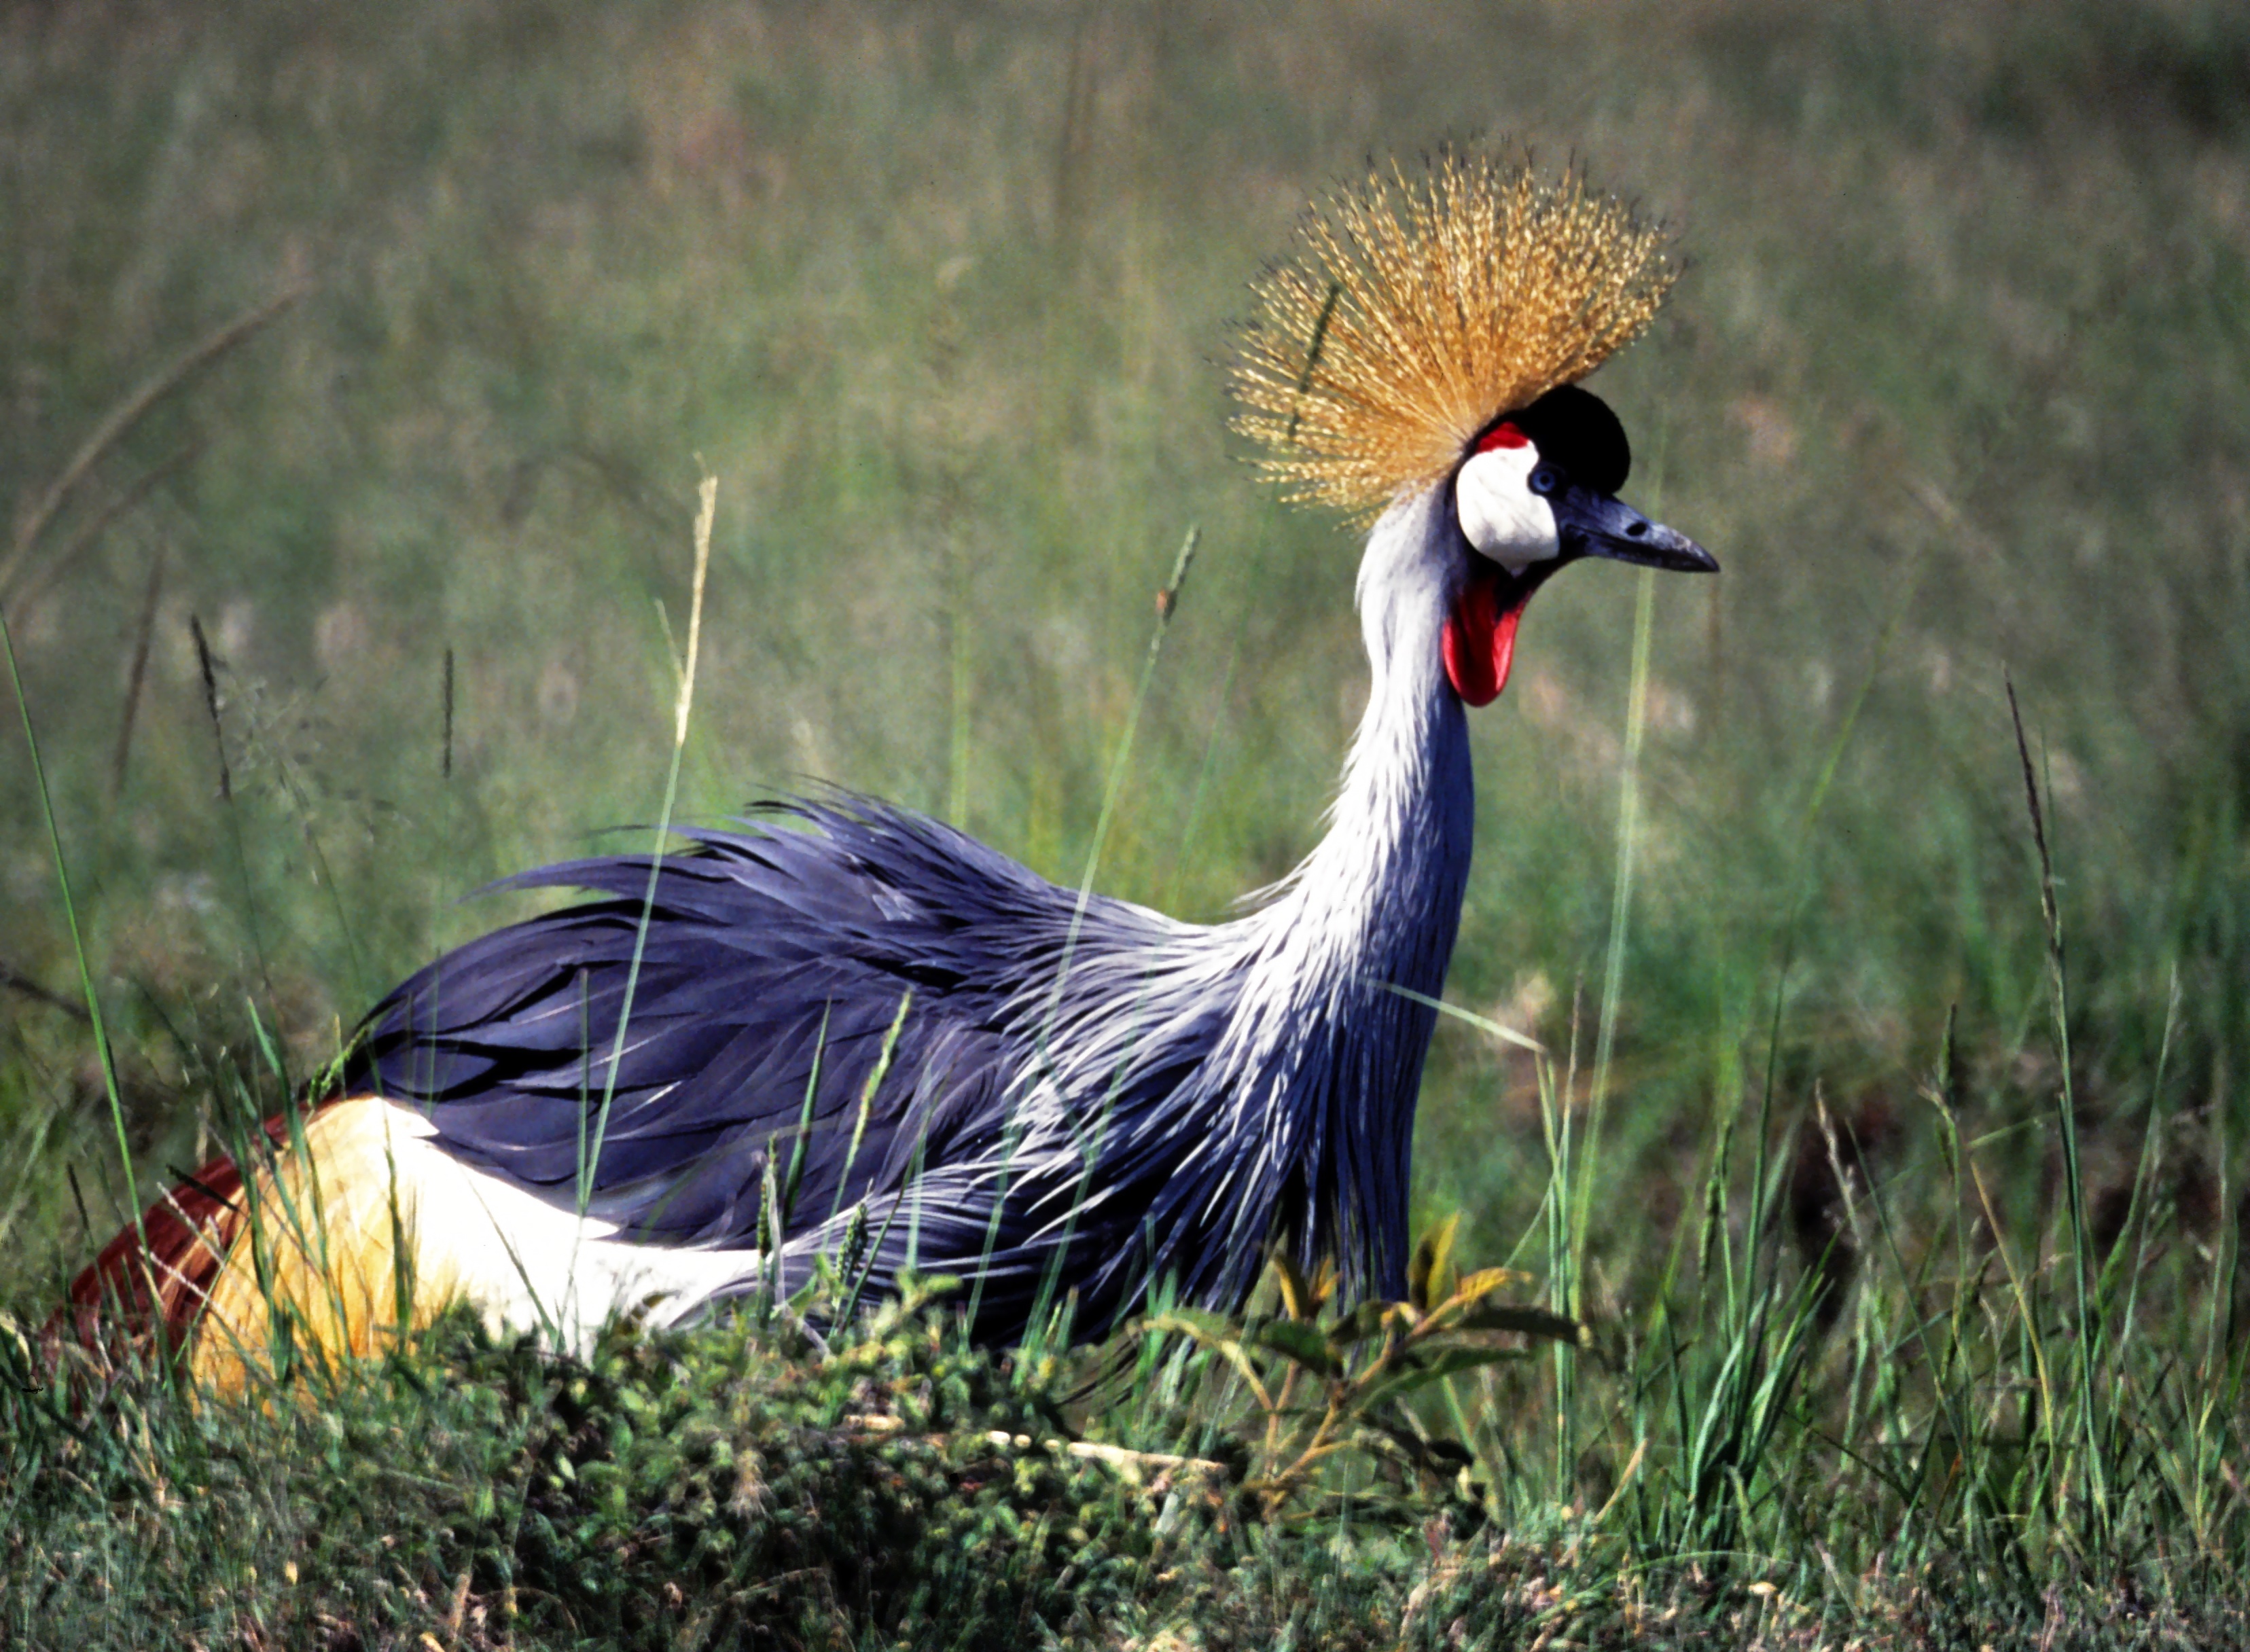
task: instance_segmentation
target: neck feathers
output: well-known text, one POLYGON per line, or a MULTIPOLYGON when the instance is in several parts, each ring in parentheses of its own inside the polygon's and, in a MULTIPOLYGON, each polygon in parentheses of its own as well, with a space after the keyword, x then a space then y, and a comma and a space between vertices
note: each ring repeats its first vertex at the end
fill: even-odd
POLYGON ((1408 1172, 1416 1095, 1460 918, 1473 840, 1474 791, 1465 710, 1444 676, 1440 632, 1460 566, 1446 531, 1442 488, 1396 505, 1374 528, 1357 591, 1371 674, 1370 692, 1323 840, 1246 926, 1259 936, 1259 956, 1243 999, 1249 1043, 1234 1052, 1254 1076, 1240 1094, 1255 1151, 1285 1183, 1278 1213, 1301 1260, 1332 1253, 1350 1293, 1404 1294, 1408 1172))
POLYGON ((1298 968, 1335 990, 1349 976, 1366 977, 1434 996, 1442 984, 1465 887, 1473 833, 1474 791, 1464 707, 1446 680, 1440 631, 1459 578, 1443 536, 1442 490, 1432 490, 1396 506, 1376 525, 1362 569, 1357 596, 1372 675, 1367 706, 1350 748, 1327 833, 1260 918, 1276 926, 1280 951, 1298 968))

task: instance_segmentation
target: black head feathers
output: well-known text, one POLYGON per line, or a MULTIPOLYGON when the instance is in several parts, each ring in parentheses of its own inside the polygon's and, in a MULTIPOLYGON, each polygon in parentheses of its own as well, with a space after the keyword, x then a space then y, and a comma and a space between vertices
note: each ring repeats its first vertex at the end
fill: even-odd
POLYGON ((1625 430, 1614 413, 1599 397, 1575 385, 1563 385, 1546 392, 1524 408, 1506 414, 1494 423, 1511 423, 1529 439, 1543 458, 1556 464, 1570 480, 1598 493, 1615 496, 1624 485, 1630 472, 1631 453, 1625 430))

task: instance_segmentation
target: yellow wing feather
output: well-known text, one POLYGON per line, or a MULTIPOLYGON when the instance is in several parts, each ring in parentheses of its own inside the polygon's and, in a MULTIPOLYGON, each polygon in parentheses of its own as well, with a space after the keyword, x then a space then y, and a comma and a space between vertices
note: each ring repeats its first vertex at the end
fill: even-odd
POLYGON ((212 1283, 194 1335, 193 1368, 199 1383, 238 1392, 251 1373, 274 1371, 279 1338, 332 1360, 378 1354, 397 1337, 403 1316, 407 1329, 420 1329, 462 1293, 462 1280, 451 1258, 419 1243, 418 1191, 411 1176, 399 1174, 390 1108, 372 1098, 335 1103, 305 1121, 303 1152, 286 1149, 246 1183, 246 1220, 212 1283))

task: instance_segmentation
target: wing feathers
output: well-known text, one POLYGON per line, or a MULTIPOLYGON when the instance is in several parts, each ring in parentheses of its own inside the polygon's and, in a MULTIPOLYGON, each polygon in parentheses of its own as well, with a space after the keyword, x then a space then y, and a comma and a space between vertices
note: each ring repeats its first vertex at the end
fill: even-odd
MULTIPOLYGON (((580 887, 596 898, 492 933, 439 960, 400 987, 369 1018, 343 1082, 417 1107, 436 1147, 562 1208, 584 1208, 641 1243, 763 1249, 765 1187, 797 1163, 783 1272, 840 1243, 855 1214, 880 1242, 866 1263, 878 1291, 908 1264, 982 1270, 986 1318, 1004 1336, 1066 1258, 1095 1316, 1117 1309, 1155 1251, 1143 1226, 1161 1233, 1210 1179, 1170 1185, 1185 1157, 1217 1152, 1204 1064, 1228 1023, 1236 978, 1196 950, 1220 932, 1193 931, 1136 907, 1058 888, 948 827, 861 799, 778 805, 738 832, 696 829, 652 871, 645 855, 584 859, 507 880, 507 888, 580 887), (1167 983, 1188 995, 1161 1014, 1141 1007, 1167 983), (1061 1077, 1056 1050, 1096 1051, 1061 1077)), ((1189 1259, 1204 1272, 1221 1263, 1208 1247, 1189 1259)))
POLYGON ((713 1243, 750 1237, 770 1142, 789 1152, 812 1095, 799 1204, 824 1215, 840 1198, 855 1201, 903 1170, 902 1131, 959 1136, 965 1122, 1001 1108, 1013 1060, 1001 1012, 1039 960, 1012 955, 1006 937, 1060 932, 1070 897, 948 829, 855 801, 774 810, 813 829, 687 830, 688 850, 665 857, 653 881, 645 855, 582 859, 509 879, 501 888, 577 887, 605 898, 497 931, 442 958, 406 982, 371 1014, 344 1083, 418 1105, 445 1147, 561 1201, 587 1193, 647 1239, 713 1243), (910 998, 889 1071, 870 1094, 887 1037, 910 998), (921 899, 908 885, 942 871, 946 901, 921 899), (641 953, 621 1049, 618 1036, 637 939, 641 953), (932 1092, 921 1081, 935 1059, 957 1076, 932 1092))

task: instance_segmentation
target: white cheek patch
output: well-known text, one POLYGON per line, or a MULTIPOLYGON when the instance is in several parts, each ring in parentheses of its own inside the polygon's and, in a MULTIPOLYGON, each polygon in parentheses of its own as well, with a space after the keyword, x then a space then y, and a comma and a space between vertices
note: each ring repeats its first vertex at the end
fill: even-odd
POLYGON ((1528 443, 1519 446, 1498 446, 1472 457, 1457 473, 1455 490, 1460 524, 1467 540, 1481 554, 1517 572, 1531 563, 1554 558, 1561 550, 1556 524, 1548 500, 1531 491, 1528 479, 1538 463, 1536 450, 1528 443))

